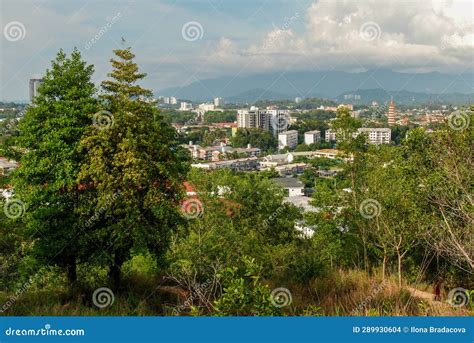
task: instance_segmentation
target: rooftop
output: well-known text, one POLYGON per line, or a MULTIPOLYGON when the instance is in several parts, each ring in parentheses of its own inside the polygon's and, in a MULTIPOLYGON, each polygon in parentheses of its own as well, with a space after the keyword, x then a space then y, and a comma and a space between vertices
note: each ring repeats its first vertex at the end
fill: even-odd
POLYGON ((296 130, 287 130, 289 131, 280 132, 279 135, 293 134, 297 134, 299 132, 296 130))
POLYGON ((275 178, 271 179, 272 181, 281 186, 284 188, 304 188, 304 186, 302 182, 295 178, 291 177, 285 178, 287 177, 277 177, 279 178, 275 178))

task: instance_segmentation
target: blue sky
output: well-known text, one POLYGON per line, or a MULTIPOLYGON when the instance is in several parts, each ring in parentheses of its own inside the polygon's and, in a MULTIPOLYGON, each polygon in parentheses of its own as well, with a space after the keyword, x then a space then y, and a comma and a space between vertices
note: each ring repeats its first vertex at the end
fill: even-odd
POLYGON ((435 71, 457 73, 473 70, 474 33, 472 20, 473 4, 471 0, 405 0, 401 1, 353 0, 321 1, 301 0, 284 1, 226 0, 160 1, 142 0, 2 0, 1 4, 0 77, 0 99, 13 100, 28 98, 28 79, 42 75, 60 48, 70 51, 74 46, 78 47, 87 61, 96 67, 95 82, 104 79, 110 68, 108 60, 112 57, 112 49, 122 47, 121 36, 134 48, 140 68, 149 74, 144 85, 156 91, 167 87, 184 85, 203 78, 283 70, 343 70, 354 71, 385 66, 400 71, 435 71), (187 23, 198 31, 196 40, 182 29, 187 23))

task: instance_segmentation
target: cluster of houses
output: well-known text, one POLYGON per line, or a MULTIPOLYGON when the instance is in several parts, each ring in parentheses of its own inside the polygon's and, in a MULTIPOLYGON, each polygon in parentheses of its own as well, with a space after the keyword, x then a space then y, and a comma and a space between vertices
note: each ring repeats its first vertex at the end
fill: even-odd
POLYGON ((199 146, 201 145, 194 144, 191 140, 188 144, 184 144, 181 146, 188 150, 190 154, 193 159, 210 161, 214 162, 231 159, 232 157, 239 158, 256 157, 260 156, 260 152, 261 152, 259 148, 255 148, 248 144, 246 148, 234 148, 230 146, 226 145, 227 144, 221 141, 219 145, 204 147, 199 146))
MULTIPOLYGON (((222 159, 224 149, 209 150, 206 149, 215 147, 202 148, 202 153, 197 147, 195 151, 190 145, 184 145, 192 151, 193 156, 209 157, 211 158, 200 158, 207 161, 192 164, 192 167, 210 170, 226 168, 237 171, 253 171, 258 170, 263 171, 270 170, 274 170, 283 176, 286 175, 301 174, 310 164, 295 161, 296 157, 317 158, 330 158, 328 159, 342 158, 338 150, 332 149, 323 149, 314 151, 298 152, 290 152, 283 154, 279 154, 269 155, 259 158, 260 153, 259 149, 250 147, 238 149, 242 157, 234 159, 222 159)), ((329 174, 321 176, 331 176, 329 174)))

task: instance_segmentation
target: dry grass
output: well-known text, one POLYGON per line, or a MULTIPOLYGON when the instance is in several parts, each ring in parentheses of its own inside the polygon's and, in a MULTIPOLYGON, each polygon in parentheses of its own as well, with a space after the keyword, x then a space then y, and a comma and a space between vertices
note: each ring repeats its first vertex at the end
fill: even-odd
MULTIPOLYGON (((473 315, 474 311, 465 308, 457 309, 444 302, 432 302, 429 292, 422 292, 418 286, 416 292, 406 287, 399 289, 395 278, 390 277, 383 281, 380 277, 370 276, 362 270, 339 270, 328 276, 315 279, 305 286, 301 284, 285 285, 270 285, 271 288, 286 286, 291 292, 293 297, 293 303, 283 309, 283 315, 336 316, 449 316, 473 315)), ((127 289, 115 293, 115 300, 112 306, 102 309, 95 307, 92 302, 92 295, 94 288, 83 287, 80 291, 68 292, 60 285, 39 289, 30 289, 19 296, 8 310, 0 314, 21 316, 34 315, 73 316, 136 316, 169 315, 172 307, 178 305, 178 299, 160 291, 158 279, 143 278, 139 275, 130 275, 125 281, 127 289)), ((13 295, 0 291, 0 304, 5 304, 13 295)))
POLYGON ((466 308, 454 308, 445 302, 434 302, 427 297, 416 296, 405 287, 400 289, 394 277, 387 277, 385 281, 379 276, 368 276, 366 272, 358 270, 340 271, 333 272, 329 277, 314 279, 308 287, 295 286, 291 288, 293 295, 293 306, 288 310, 291 315, 303 312, 307 315, 342 316, 447 316, 471 315, 474 313, 466 308))

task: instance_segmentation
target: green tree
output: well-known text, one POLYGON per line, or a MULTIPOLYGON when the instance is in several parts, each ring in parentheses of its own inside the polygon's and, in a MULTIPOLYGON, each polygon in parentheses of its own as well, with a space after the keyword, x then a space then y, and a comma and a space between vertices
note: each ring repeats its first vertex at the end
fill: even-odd
POLYGON ((264 131, 259 129, 247 129, 239 128, 236 133, 234 137, 231 138, 231 142, 233 147, 246 147, 249 143, 253 147, 257 147, 264 151, 270 151, 275 150, 277 145, 277 141, 275 137, 268 131, 264 131))
POLYGON ((203 120, 206 124, 218 122, 232 122, 236 121, 237 114, 235 110, 230 110, 232 111, 209 111, 204 114, 204 118, 203 120))
POLYGON ((454 114, 450 120, 453 127, 446 125, 431 134, 426 134, 422 128, 410 131, 403 146, 408 159, 408 169, 412 178, 416 179, 420 186, 418 191, 422 194, 423 203, 420 200, 420 206, 424 203, 426 212, 431 214, 432 227, 427 233, 427 241, 432 249, 438 254, 448 259, 451 263, 464 270, 472 273, 474 269, 474 253, 473 248, 474 226, 472 192, 474 175, 473 168, 472 150, 474 138, 474 116, 472 111, 465 110, 454 114), (458 120, 464 125, 456 128, 454 120, 458 120))
POLYGON ((396 256, 399 286, 402 282, 402 266, 404 257, 416 246, 420 244, 428 222, 426 214, 420 204, 421 200, 418 181, 407 174, 407 162, 402 153, 401 149, 397 147, 383 146, 378 149, 371 150, 366 161, 368 165, 365 176, 366 184, 357 190, 359 194, 359 213, 365 219, 358 225, 362 225, 368 229, 371 242, 382 250, 383 259, 382 264, 384 278, 388 256, 396 256))
POLYGON ((77 179, 80 167, 84 160, 84 151, 79 150, 79 143, 97 108, 97 102, 94 97, 95 89, 91 79, 94 69, 83 61, 79 52, 75 49, 69 58, 61 49, 43 78, 44 82, 24 117, 19 123, 19 136, 11 139, 8 143, 12 156, 20 163, 20 167, 14 172, 12 182, 18 199, 24 203, 27 208, 22 218, 25 223, 24 240, 32 239, 32 255, 43 263, 57 265, 66 268, 69 281, 76 282, 76 264, 82 248, 80 238, 81 234, 80 217, 81 198, 77 179))
POLYGON ((108 75, 112 78, 102 83, 103 93, 100 98, 104 101, 103 118, 97 118, 98 125, 92 126, 87 136, 82 140, 82 148, 87 152, 86 163, 82 166, 80 181, 91 186, 92 197, 88 211, 93 214, 94 222, 89 225, 88 232, 93 244, 98 245, 97 254, 106 253, 109 258, 109 275, 116 286, 120 284, 122 265, 130 255, 132 249, 146 249, 159 257, 165 253, 170 234, 180 218, 178 207, 181 198, 182 184, 188 168, 184 152, 178 147, 174 129, 162 119, 154 105, 145 100, 152 96, 152 92, 141 87, 137 82, 145 77, 144 73, 139 73, 137 64, 133 60, 134 56, 130 48, 115 51, 116 58, 111 60, 113 71, 108 75))

